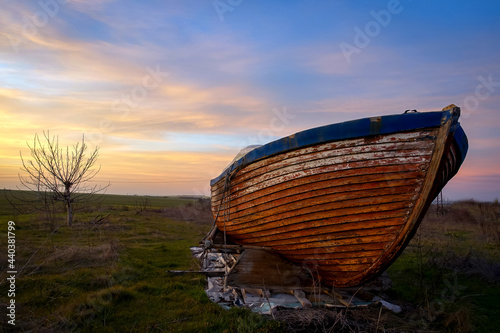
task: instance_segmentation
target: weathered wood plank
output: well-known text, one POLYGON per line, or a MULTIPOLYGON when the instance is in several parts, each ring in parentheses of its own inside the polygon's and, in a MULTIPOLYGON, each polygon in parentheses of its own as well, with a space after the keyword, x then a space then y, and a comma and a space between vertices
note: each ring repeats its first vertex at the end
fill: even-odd
MULTIPOLYGON (((298 169, 297 171, 273 178, 257 183, 252 183, 243 188, 235 187, 231 187, 231 194, 239 196, 263 190, 281 183, 285 183, 299 178, 303 178, 319 174, 331 173, 350 170, 351 175, 355 175, 357 170, 361 175, 368 173, 373 174, 373 168, 384 167, 386 172, 394 172, 394 166, 402 166, 409 171, 425 171, 431 156, 418 156, 416 157, 379 159, 379 160, 356 161, 331 165, 327 165, 304 169, 298 169)), ((216 197, 213 203, 219 203, 216 197)))
POLYGON ((312 285, 309 274, 300 266, 298 266, 284 259, 275 253, 260 250, 250 249, 245 249, 237 264, 227 278, 227 285, 236 285, 242 288, 261 288, 264 286, 268 289, 294 289, 312 285))
MULTIPOLYGON (((231 181, 227 183, 222 179, 212 186, 212 209, 214 216, 219 212, 217 223, 237 243, 270 248, 298 263, 316 264, 324 280, 337 285, 355 284, 381 269, 399 251, 395 244, 404 240, 410 230, 418 221, 432 187, 434 179, 430 179, 429 173, 437 174, 444 148, 443 133, 449 131, 450 120, 445 127, 332 142, 298 149, 256 161, 234 172, 231 181)), ((451 162, 443 161, 441 178, 446 179, 454 169, 451 162)), ((265 275, 265 265, 258 268, 246 267, 243 263, 242 269, 265 275)))
POLYGON ((284 231, 269 229, 265 233, 261 231, 256 235, 252 234, 249 238, 246 233, 233 233, 231 237, 236 241, 243 239, 248 240, 249 244, 255 240, 270 241, 277 239, 283 240, 304 237, 303 234, 312 232, 318 235, 325 234, 332 238, 341 238, 348 233, 356 233, 360 231, 367 232, 370 230, 388 227, 395 227, 403 225, 406 219, 403 217, 382 219, 371 221, 373 220, 358 222, 350 222, 339 224, 325 224, 324 226, 314 227, 307 222, 296 225, 301 228, 288 229, 284 231))
POLYGON ((323 161, 337 157, 343 157, 339 160, 334 160, 334 164, 350 159, 354 160, 358 158, 363 160, 367 159, 382 158, 393 156, 415 156, 425 154, 433 149, 433 142, 429 141, 421 141, 419 142, 411 142, 393 143, 379 144, 367 146, 358 146, 350 147, 334 150, 327 150, 319 152, 306 154, 301 154, 292 158, 285 157, 273 163, 266 161, 262 161, 262 166, 252 171, 247 171, 247 168, 243 169, 232 181, 234 186, 246 181, 251 180, 255 181, 260 176, 264 174, 287 168, 294 165, 300 165, 312 161, 323 161))
MULTIPOLYGON (((308 175, 315 174, 311 171, 320 170, 325 170, 328 172, 369 166, 406 164, 411 163, 421 163, 429 160, 424 157, 428 156, 432 149, 425 150, 414 150, 401 152, 397 151, 385 151, 332 157, 328 158, 317 159, 313 156, 302 163, 290 165, 277 169, 270 169, 269 171, 251 179, 251 181, 238 182, 240 172, 231 181, 231 187, 233 191, 239 191, 247 188, 249 184, 257 184, 291 174, 296 176, 292 177, 288 176, 289 179, 297 178, 297 172, 309 170, 308 175), (331 169, 332 165, 336 168, 331 169), (330 168, 324 169, 329 166, 330 168)), ((224 182, 219 182, 212 187, 214 197, 222 194, 224 182)), ((268 186, 274 183, 272 181, 268 186)))
POLYGON ((280 254, 288 258, 289 257, 301 255, 309 255, 313 258, 317 255, 327 254, 334 253, 345 253, 349 252, 356 253, 360 252, 369 251, 385 250, 387 247, 385 243, 379 241, 377 242, 362 244, 334 245, 333 244, 334 248, 329 248, 326 246, 319 246, 306 248, 302 248, 298 249, 285 246, 279 251, 280 254))
MULTIPOLYGON (((344 148, 348 148, 378 144, 391 143, 400 143, 405 144, 414 142, 425 141, 433 145, 437 129, 429 129, 410 132, 400 133, 390 136, 386 135, 340 141, 341 142, 332 142, 291 151, 277 156, 266 158, 265 160, 257 161, 247 166, 239 172, 242 174, 258 169, 264 166, 272 164, 298 156, 307 155, 311 153, 320 152, 327 150, 332 150, 344 148)), ((222 186, 223 182, 218 182, 217 186, 213 187, 214 193, 222 186)))
MULTIPOLYGON (((372 235, 367 235, 341 239, 329 239, 323 235, 311 235, 301 242, 288 242, 284 239, 283 243, 273 244, 276 242, 258 242, 252 244, 255 245, 270 247, 274 250, 278 251, 283 250, 310 249, 334 247, 348 246, 353 245, 376 243, 388 244, 396 238, 396 235, 388 230, 387 233, 372 235)), ((401 230, 401 228, 397 228, 396 230, 401 230)))
MULTIPOLYGON (((262 205, 252 206, 242 209, 238 206, 229 210, 229 213, 233 220, 239 219, 243 219, 249 216, 253 217, 258 213, 260 219, 267 216, 278 214, 284 212, 311 206, 327 204, 328 203, 363 198, 389 195, 393 195, 413 193, 417 193, 420 187, 414 180, 408 183, 395 186, 389 186, 392 184, 369 184, 357 186, 351 186, 321 189, 316 191, 298 191, 292 196, 287 197, 283 199, 276 200, 267 205, 267 209, 262 205), (386 187, 382 187, 379 185, 386 185, 386 187)), ((224 211, 227 215, 228 210, 224 211)))
POLYGON ((285 181, 318 173, 328 172, 356 168, 363 168, 387 165, 403 164, 404 165, 415 163, 420 164, 430 162, 430 157, 428 153, 419 151, 413 151, 404 156, 400 155, 396 152, 367 153, 349 156, 342 156, 305 162, 301 164, 285 167, 281 169, 266 173, 253 179, 249 182, 241 183, 237 185, 231 186, 234 191, 238 191, 247 188, 255 188, 256 190, 285 181))
POLYGON ((396 236, 394 240, 379 259, 376 265, 371 266, 367 271, 367 274, 376 274, 383 267, 393 259, 393 255, 399 252, 400 248, 405 245, 407 240, 409 240, 410 233, 423 217, 423 214, 432 200, 429 195, 435 185, 435 180, 443 158, 446 158, 444 151, 448 149, 451 144, 451 138, 449 135, 452 122, 450 119, 440 127, 436 140, 436 147, 434 150, 427 173, 418 197, 415 200, 414 206, 409 216, 408 221, 396 236))
POLYGON ((272 215, 265 211, 255 212, 251 217, 232 220, 226 223, 226 229, 231 226, 236 226, 242 224, 246 224, 257 220, 261 224, 273 221, 285 221, 290 218, 295 218, 300 216, 301 219, 306 220, 311 218, 316 219, 321 219, 334 216, 337 214, 347 215, 359 209, 368 207, 367 212, 376 211, 380 204, 399 203, 394 209, 411 206, 412 202, 411 200, 415 195, 415 193, 408 193, 392 194, 391 193, 384 195, 368 195, 358 198, 350 197, 346 197, 341 201, 322 202, 322 204, 316 204, 309 202, 305 205, 294 207, 294 209, 281 211, 272 215), (344 210, 350 208, 353 210, 345 212, 344 210))
MULTIPOLYGON (((298 191, 306 190, 310 188, 316 188, 318 189, 330 187, 354 185, 360 184, 410 180, 411 179, 423 179, 425 175, 424 171, 420 171, 418 165, 408 167, 403 165, 390 167, 368 168, 359 170, 350 170, 328 173, 314 175, 307 177, 295 179, 285 183, 276 184, 275 186, 266 187, 266 191, 248 193, 240 192, 238 193, 232 192, 229 198, 231 207, 243 204, 265 203, 280 198, 293 195, 296 191, 287 191, 291 189, 298 191)), ((215 209, 218 207, 221 196, 217 196, 211 199, 215 209)))
POLYGON ((334 252, 330 249, 321 254, 319 250, 326 250, 321 248, 317 251, 313 250, 306 253, 303 250, 302 253, 296 252, 290 252, 286 254, 288 259, 292 259, 297 262, 299 261, 308 262, 316 262, 320 260, 337 260, 342 261, 350 259, 365 259, 367 258, 371 260, 378 257, 381 253, 382 249, 366 250, 362 249, 357 251, 336 251, 334 252))
POLYGON ((406 216, 406 210, 401 209, 399 210, 385 211, 382 215, 379 211, 353 215, 318 220, 318 219, 305 220, 298 223, 286 223, 274 224, 265 226, 261 225, 260 228, 253 226, 243 229, 236 229, 231 231, 231 234, 236 236, 242 234, 246 235, 249 239, 255 237, 266 237, 289 232, 293 232, 310 229, 315 230, 319 228, 323 231, 328 232, 341 231, 359 228, 366 225, 381 226, 404 223, 406 216))
POLYGON ((352 220, 352 216, 360 214, 373 214, 373 221, 382 218, 387 214, 393 211, 399 211, 403 210, 407 215, 407 209, 411 204, 406 201, 394 202, 389 198, 385 202, 379 201, 384 198, 379 198, 378 203, 371 205, 364 205, 343 207, 339 202, 338 209, 320 210, 318 206, 314 215, 299 215, 281 219, 275 219, 269 218, 265 220, 261 220, 245 221, 241 223, 228 223, 225 227, 227 232, 232 233, 250 233, 258 231, 263 231, 275 228, 304 223, 314 223, 327 225, 332 221, 337 221, 340 228, 342 228, 343 220, 347 223, 352 220))
POLYGON ((400 179, 378 180, 374 181, 375 177, 357 177, 358 183, 353 182, 349 184, 343 184, 342 180, 332 181, 325 181, 305 184, 295 187, 294 191, 286 191, 276 192, 251 200, 234 202, 230 202, 230 206, 233 211, 241 212, 247 209, 258 209, 263 205, 270 205, 274 206, 285 200, 289 202, 293 200, 300 200, 301 196, 307 195, 310 197, 316 197, 327 194, 361 191, 366 190, 373 190, 383 188, 394 188, 404 186, 415 186, 419 179, 410 179, 404 178, 400 179))
MULTIPOLYGON (((268 237, 264 239, 260 238, 253 238, 249 240, 245 240, 245 242, 252 245, 257 244, 275 249, 279 246, 288 245, 292 247, 297 247, 306 244, 319 242, 323 245, 327 240, 328 242, 335 241, 337 246, 339 245, 363 242, 374 236, 393 235, 401 230, 402 224, 391 226, 385 226, 377 228, 371 228, 343 231, 343 232, 314 234, 313 236, 303 233, 305 232, 292 234, 280 235, 279 239, 268 237)), ((234 238, 237 241, 242 239, 234 238)))

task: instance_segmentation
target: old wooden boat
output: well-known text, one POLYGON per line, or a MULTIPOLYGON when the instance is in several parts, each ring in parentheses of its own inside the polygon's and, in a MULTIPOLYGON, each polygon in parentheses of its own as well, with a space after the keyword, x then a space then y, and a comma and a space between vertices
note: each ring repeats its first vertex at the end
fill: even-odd
POLYGON ((448 181, 456 174, 466 155, 468 147, 466 136, 458 121, 461 108, 451 105, 439 112, 414 112, 361 119, 306 130, 253 149, 234 161, 216 178, 211 181, 211 206, 217 228, 230 240, 240 245, 263 247, 293 262, 315 270, 324 284, 343 287, 360 285, 384 270, 395 259, 412 237, 429 206, 448 181))

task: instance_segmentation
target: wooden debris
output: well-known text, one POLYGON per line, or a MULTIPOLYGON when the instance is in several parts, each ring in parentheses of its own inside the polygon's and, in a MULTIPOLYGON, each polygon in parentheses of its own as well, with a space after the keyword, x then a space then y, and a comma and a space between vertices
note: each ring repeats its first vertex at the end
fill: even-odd
POLYGON ((176 275, 189 274, 193 274, 191 273, 198 274, 202 274, 206 276, 213 277, 221 277, 225 275, 225 270, 215 270, 211 271, 199 270, 195 271, 193 270, 168 270, 165 272, 176 275))
POLYGON ((238 260, 236 264, 232 269, 227 278, 228 285, 235 286, 239 286, 243 288, 261 288, 265 285, 267 289, 273 290, 302 289, 305 287, 312 287, 312 281, 308 273, 301 267, 286 260, 276 254, 260 249, 251 248, 249 249, 245 248, 238 260))
POLYGON ((167 271, 173 274, 200 273, 206 275, 208 286, 206 290, 207 294, 211 300, 226 308, 235 307, 246 307, 255 312, 272 315, 275 307, 285 307, 289 308, 323 306, 328 307, 357 307, 380 303, 391 310, 397 307, 380 299, 374 299, 374 294, 356 289, 345 289, 320 288, 311 278, 311 272, 307 273, 304 269, 283 259, 277 255, 261 249, 242 247, 240 253, 238 247, 228 251, 228 247, 222 252, 218 249, 192 248, 193 254, 203 263, 203 268, 199 271, 167 271))
POLYGON ((307 299, 305 294, 304 291, 296 289, 293 292, 293 294, 299 301, 304 307, 312 307, 312 303, 307 299))

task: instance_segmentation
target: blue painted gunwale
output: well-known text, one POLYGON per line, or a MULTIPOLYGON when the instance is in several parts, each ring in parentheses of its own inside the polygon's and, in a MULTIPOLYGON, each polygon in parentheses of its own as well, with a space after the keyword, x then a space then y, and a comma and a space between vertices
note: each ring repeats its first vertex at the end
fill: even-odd
MULTIPOLYGON (((377 117, 372 117, 338 123, 305 130, 289 136, 270 142, 251 151, 225 169, 219 176, 211 180, 210 185, 212 186, 228 174, 232 173, 235 169, 240 168, 267 157, 297 149, 303 148, 308 146, 330 142, 386 134, 436 127, 440 126, 453 116, 453 110, 447 110, 435 112, 415 112, 396 115, 389 115, 377 117)), ((459 144, 462 161, 464 160, 467 149, 467 140, 463 131, 457 122, 452 128, 460 129, 462 138, 459 144)))
POLYGON ((465 159, 466 155, 468 151, 468 140, 466 135, 463 129, 460 125, 460 123, 457 123, 457 125, 453 135, 454 135, 454 141, 458 149, 458 153, 460 154, 460 157, 458 166, 462 166, 461 165, 465 159))

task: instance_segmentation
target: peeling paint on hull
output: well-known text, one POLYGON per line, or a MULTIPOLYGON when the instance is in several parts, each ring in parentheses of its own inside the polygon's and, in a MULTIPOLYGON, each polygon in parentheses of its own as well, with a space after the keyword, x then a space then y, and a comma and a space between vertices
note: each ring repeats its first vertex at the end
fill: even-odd
MULTIPOLYGON (((450 178, 457 172, 462 160, 457 152, 460 146, 453 141, 459 110, 455 110, 456 116, 443 113, 443 121, 439 126, 319 143, 285 151, 265 157, 239 167, 211 184, 212 196, 212 209, 219 230, 224 230, 229 238, 237 244, 266 247, 291 261, 315 269, 325 284, 343 287, 358 285, 375 276, 388 266, 402 250, 411 237, 433 199, 450 178)), ((384 117, 379 117, 376 121, 383 121, 384 117)))

